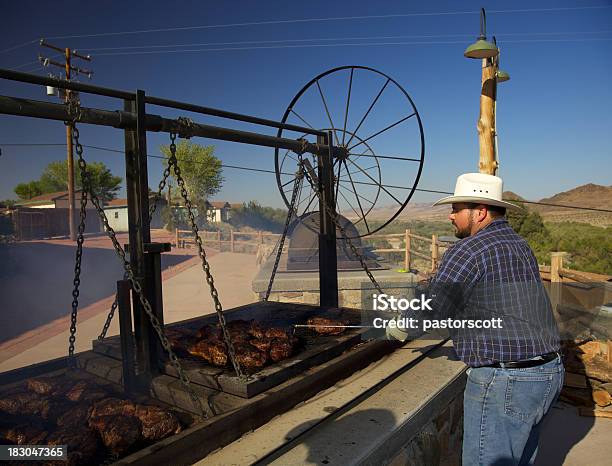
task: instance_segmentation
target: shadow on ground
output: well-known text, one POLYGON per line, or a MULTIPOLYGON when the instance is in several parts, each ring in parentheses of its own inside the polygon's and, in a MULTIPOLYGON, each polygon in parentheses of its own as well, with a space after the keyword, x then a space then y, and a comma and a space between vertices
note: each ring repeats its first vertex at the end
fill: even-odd
MULTIPOLYGON (((0 326, 0 342, 8 340, 37 327, 69 314, 71 309, 76 247, 72 246, 33 242, 0 245, 0 295, 2 322, 0 326)), ((115 251, 111 249, 85 247, 83 252, 79 304, 80 309, 115 293, 116 281, 122 278, 123 270, 115 251)), ((162 270, 188 260, 192 256, 182 255, 162 254, 162 270)))

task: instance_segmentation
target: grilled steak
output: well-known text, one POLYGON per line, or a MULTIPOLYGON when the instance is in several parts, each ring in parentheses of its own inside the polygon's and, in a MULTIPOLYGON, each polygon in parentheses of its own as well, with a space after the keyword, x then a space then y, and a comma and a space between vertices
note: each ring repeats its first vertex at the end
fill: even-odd
POLYGON ((263 367, 268 361, 268 355, 254 346, 248 343, 240 343, 235 345, 236 359, 240 365, 248 369, 253 369, 263 367))
POLYGON ((102 386, 81 380, 77 382, 65 392, 65 397, 71 401, 79 402, 92 401, 96 401, 104 398, 108 396, 108 392, 111 391, 108 387, 106 389, 102 386))
POLYGON ((73 426, 86 425, 91 409, 87 404, 78 404, 72 406, 66 410, 57 417, 55 422, 59 427, 68 426, 73 426))
POLYGON ((228 359, 228 355, 224 344, 219 341, 214 341, 202 340, 188 347, 187 350, 192 355, 203 358, 210 363, 217 366, 226 366, 228 359))
POLYGON ((221 341, 223 338, 222 329, 217 325, 212 324, 208 324, 201 327, 198 331, 196 335, 199 339, 213 340, 217 340, 221 341))
POLYGON ((65 387, 65 381, 60 381, 58 377, 42 377, 38 378, 30 379, 27 382, 27 388, 32 391, 40 395, 57 395, 64 391, 65 387))
POLYGON ((247 333, 253 337, 253 338, 260 339, 265 337, 265 328, 261 327, 259 323, 254 320, 253 319, 250 323, 248 330, 247 328, 247 333))
POLYGON ((344 332, 346 329, 344 326, 348 325, 348 321, 344 320, 327 318, 323 317, 312 317, 307 320, 307 324, 312 327, 315 332, 321 335, 338 335, 344 332))
POLYGON ((114 454, 121 455, 128 451, 132 447, 142 438, 140 421, 135 417, 123 415, 108 415, 89 419, 89 425, 99 433, 105 446, 114 454))
POLYGON ((128 400, 110 397, 94 402, 90 415, 90 419, 92 419, 103 416, 118 415, 129 416, 133 416, 136 408, 134 403, 128 400))
POLYGON ((284 338, 274 338, 271 342, 269 353, 272 361, 277 362, 290 357, 293 351, 293 346, 289 340, 284 338))
POLYGON ((46 441, 46 445, 67 445, 68 455, 68 465, 88 465, 94 463, 94 459, 99 452, 101 447, 98 435, 93 431, 85 426, 79 427, 73 427, 68 428, 63 427, 50 434, 46 441))
POLYGON ((270 351, 270 347, 272 342, 272 339, 264 337, 260 338, 252 339, 249 343, 254 346, 261 351, 267 353, 270 351))
POLYGON ((3 437, 17 445, 37 445, 44 444, 45 439, 48 435, 48 433, 40 428, 27 424, 20 424, 20 425, 7 429, 2 432, 2 437, 3 437))
POLYGON ((265 337, 273 339, 274 338, 282 338, 287 339, 289 338, 289 334, 285 329, 278 327, 272 327, 265 330, 265 337))
POLYGON ((142 435, 145 439, 155 441, 159 440, 171 435, 178 433, 182 430, 180 423, 174 414, 169 411, 157 406, 143 405, 137 405, 135 415, 139 419, 142 426, 142 435))
POLYGON ((27 405, 36 404, 41 400, 38 394, 30 392, 23 392, 15 394, 0 399, 0 410, 4 411, 11 414, 28 414, 23 411, 27 405))

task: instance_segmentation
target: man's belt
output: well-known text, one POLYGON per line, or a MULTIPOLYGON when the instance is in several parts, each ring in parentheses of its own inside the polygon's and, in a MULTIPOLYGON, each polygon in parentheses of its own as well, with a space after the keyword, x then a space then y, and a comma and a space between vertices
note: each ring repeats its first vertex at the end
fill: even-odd
POLYGON ((518 361, 500 362, 496 362, 489 365, 482 367, 488 367, 510 369, 514 369, 536 367, 554 360, 559 356, 559 352, 551 352, 532 359, 518 361))

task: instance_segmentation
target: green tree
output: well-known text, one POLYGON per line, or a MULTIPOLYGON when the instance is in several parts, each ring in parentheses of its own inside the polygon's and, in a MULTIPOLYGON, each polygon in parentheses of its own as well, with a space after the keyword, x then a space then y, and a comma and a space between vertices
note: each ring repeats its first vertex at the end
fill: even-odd
POLYGON ((21 200, 28 200, 39 195, 43 194, 40 182, 35 180, 25 183, 19 183, 14 189, 14 191, 21 200))
MULTIPOLYGON (((201 217, 204 218, 205 207, 205 203, 208 198, 220 191, 223 182, 221 161, 214 154, 214 146, 204 146, 185 140, 180 140, 176 147, 176 155, 181 172, 183 178, 191 201, 197 206, 201 217)), ((168 145, 163 145, 159 147, 166 160, 170 157, 170 149, 168 145)), ((175 174, 172 172, 173 179, 175 174)))
MULTIPOLYGON (((115 198, 122 182, 122 178, 118 176, 114 176, 110 170, 101 162, 89 162, 87 167, 92 183, 92 187, 97 196, 106 202, 115 198)), ((39 181, 43 193, 60 191, 64 191, 68 189, 68 169, 67 160, 51 162, 44 170, 39 181)), ((75 163, 75 185, 78 189, 82 189, 82 183, 80 171, 75 163)))

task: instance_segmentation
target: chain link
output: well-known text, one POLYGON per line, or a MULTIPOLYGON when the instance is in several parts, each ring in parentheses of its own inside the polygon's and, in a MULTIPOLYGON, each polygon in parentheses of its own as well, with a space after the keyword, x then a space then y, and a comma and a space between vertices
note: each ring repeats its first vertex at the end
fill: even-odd
MULTIPOLYGON (((72 367, 76 366, 76 362, 74 356, 77 326, 77 319, 79 302, 78 300, 80 292, 79 290, 82 258, 85 226, 86 216, 87 190, 82 180, 81 198, 79 216, 80 220, 78 226, 77 245, 75 257, 75 262, 72 297, 72 308, 70 322, 68 353, 69 357, 69 363, 72 367)), ((75 127, 73 123, 71 127, 73 135, 75 134, 75 127)), ((73 222, 72 217, 69 222, 73 222)))
POLYGON ((176 371, 181 382, 185 388, 194 404, 203 417, 208 418, 199 398, 195 394, 190 384, 190 380, 184 372, 176 355, 172 349, 171 345, 164 333, 158 318, 155 315, 139 281, 135 278, 134 273, 130 264, 127 260, 125 252, 119 242, 113 229, 110 225, 107 217, 98 198, 91 188, 91 183, 90 176, 87 170, 87 165, 83 157, 83 147, 79 141, 79 132, 74 123, 76 119, 73 123, 73 135, 82 182, 83 190, 88 190, 91 196, 91 200, 99 216, 103 223, 104 228, 112 242, 114 248, 121 261, 127 277, 131 284, 132 289, 136 294, 143 309, 147 315, 158 337, 163 348, 168 355, 170 362, 176 371))
POLYGON ((263 301, 268 301, 272 288, 275 277, 281 257, 291 218, 293 217, 297 198, 297 193, 299 192, 304 176, 304 170, 300 161, 298 170, 296 174, 291 200, 283 232, 279 244, 275 260, 267 290, 263 301))
POLYGON ((226 325, 225 317, 223 313, 223 308, 220 302, 218 295, 210 269, 199 233, 199 229, 196 223, 192 204, 188 196, 188 192, 177 161, 176 154, 176 133, 170 133, 170 149, 171 155, 168 162, 168 166, 173 166, 174 171, 181 194, 187 208, 188 215, 198 252, 210 291, 221 328, 228 351, 232 365, 238 377, 242 379, 248 378, 242 371, 236 357, 235 350, 230 338, 226 325))
MULTIPOLYGON (((323 203, 326 211, 339 231, 342 237, 347 243, 353 253, 358 259, 362 267, 379 294, 384 294, 382 289, 369 269, 365 260, 361 253, 357 249, 351 240, 347 235, 345 230, 338 220, 337 218, 337 214, 327 203, 323 203)), ((322 193, 317 184, 313 182, 307 172, 305 175, 319 199, 322 199, 322 193)))

